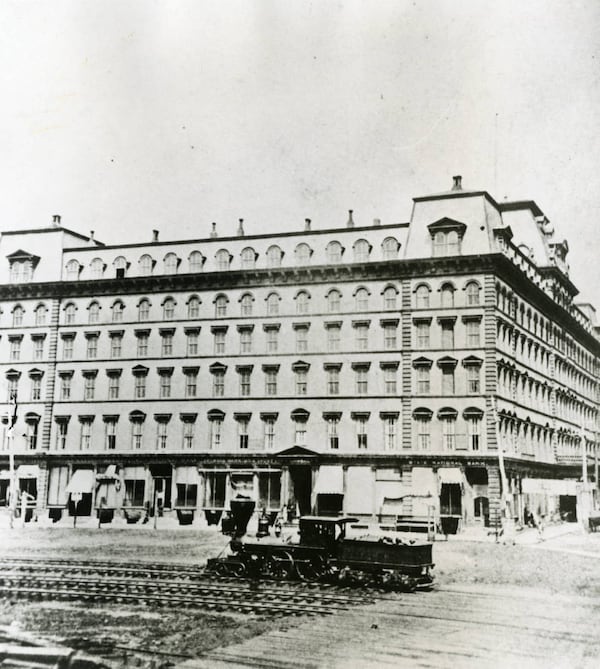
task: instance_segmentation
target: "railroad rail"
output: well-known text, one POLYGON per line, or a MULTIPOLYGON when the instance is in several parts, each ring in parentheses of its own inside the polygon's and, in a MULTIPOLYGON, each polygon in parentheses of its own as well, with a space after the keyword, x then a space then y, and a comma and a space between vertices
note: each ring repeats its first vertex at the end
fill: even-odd
POLYGON ((126 603, 158 607, 199 608, 203 610, 220 612, 231 611, 269 616, 328 615, 358 604, 372 603, 374 599, 347 587, 309 583, 287 583, 234 578, 218 578, 195 566, 158 563, 111 563, 107 561, 21 558, 2 558, 0 562, 0 599, 10 599, 85 601, 89 603, 126 603))

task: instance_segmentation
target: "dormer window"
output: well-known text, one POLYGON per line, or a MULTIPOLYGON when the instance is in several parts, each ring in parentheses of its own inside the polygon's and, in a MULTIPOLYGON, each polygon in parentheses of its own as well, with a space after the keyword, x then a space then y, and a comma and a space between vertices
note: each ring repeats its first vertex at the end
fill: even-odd
POLYGON ((78 261, 73 259, 67 263, 66 268, 66 278, 68 281, 77 280, 81 271, 81 267, 78 261))
POLYGON ((180 259, 178 257, 175 253, 167 253, 164 259, 164 274, 176 274, 180 263, 180 259))
POLYGON ((343 249, 340 243, 336 241, 333 241, 328 244, 326 248, 326 252, 327 262, 333 264, 341 263, 342 259, 343 249))
POLYGON ((190 253, 188 260, 189 260, 189 272, 201 272, 202 270, 205 259, 199 251, 194 251, 190 253))
POLYGON ((217 270, 221 271, 225 271, 229 269, 231 260, 231 256, 228 250, 224 249, 219 249, 215 255, 217 270))
POLYGON ((92 279, 98 279, 102 278, 104 271, 106 267, 101 258, 94 258, 90 264, 90 271, 92 279))
POLYGON ((461 244, 466 228, 465 224, 449 218, 442 218, 428 226, 432 241, 432 256, 437 257, 460 255, 461 251, 461 244))
POLYGON ((383 260, 393 260, 397 259, 398 255, 399 245, 397 240, 393 237, 389 237, 384 240, 382 244, 383 260))
POLYGON ((354 262, 367 262, 372 248, 368 241, 361 239, 355 242, 353 249, 354 251, 354 262))
POLYGON ((115 276, 117 279, 121 278, 125 278, 126 274, 129 264, 124 256, 120 256, 115 259, 114 263, 115 271, 115 276))
POLYGON ((145 254, 140 257, 139 264, 139 268, 141 276, 150 276, 152 273, 154 265, 155 264, 153 258, 149 254, 145 254))
POLYGON ((254 269, 256 264, 256 260, 258 255, 252 247, 247 247, 242 250, 241 255, 241 263, 242 269, 254 269))
POLYGON ((267 266, 271 268, 277 268, 281 266, 283 255, 283 253, 280 247, 276 245, 273 245, 268 248, 267 253, 267 266))
POLYGON ((296 246, 295 253, 296 260, 297 264, 301 265, 305 265, 310 262, 310 258, 312 254, 312 249, 305 243, 301 243, 296 246))
POLYGON ((33 272, 41 257, 33 255, 22 250, 19 250, 7 256, 9 262, 10 272, 10 283, 22 283, 30 281, 33 277, 33 272))

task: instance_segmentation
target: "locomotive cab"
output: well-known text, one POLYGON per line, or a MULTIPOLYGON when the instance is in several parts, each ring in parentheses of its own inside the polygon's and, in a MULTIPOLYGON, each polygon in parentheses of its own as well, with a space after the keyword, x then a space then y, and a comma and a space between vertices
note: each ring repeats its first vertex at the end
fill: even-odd
POLYGON ((316 546, 328 549, 330 552, 334 552, 334 546, 345 538, 347 524, 358 522, 358 519, 351 517, 339 517, 305 516, 300 518, 299 523, 299 532, 300 544, 308 546, 316 546))

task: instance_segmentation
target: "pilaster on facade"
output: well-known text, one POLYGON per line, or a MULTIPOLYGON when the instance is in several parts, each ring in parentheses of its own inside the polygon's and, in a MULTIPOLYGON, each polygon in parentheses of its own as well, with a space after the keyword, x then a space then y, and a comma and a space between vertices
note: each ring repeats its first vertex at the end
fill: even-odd
POLYGON ((56 372, 60 307, 60 300, 52 299, 50 307, 50 324, 48 334, 48 348, 47 357, 46 380, 44 400, 44 407, 41 440, 41 448, 45 450, 50 449, 55 398, 56 372))

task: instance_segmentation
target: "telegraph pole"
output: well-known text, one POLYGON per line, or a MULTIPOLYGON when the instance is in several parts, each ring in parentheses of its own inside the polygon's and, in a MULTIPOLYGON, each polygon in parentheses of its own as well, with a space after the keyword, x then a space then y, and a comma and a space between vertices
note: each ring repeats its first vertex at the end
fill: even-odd
POLYGON ((9 518, 10 528, 13 530, 17 499, 17 487, 15 477, 16 473, 14 463, 14 428, 17 418, 17 395, 16 391, 11 391, 9 403, 12 408, 9 418, 9 424, 6 432, 6 436, 9 458, 9 498, 10 502, 9 507, 9 518))

